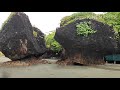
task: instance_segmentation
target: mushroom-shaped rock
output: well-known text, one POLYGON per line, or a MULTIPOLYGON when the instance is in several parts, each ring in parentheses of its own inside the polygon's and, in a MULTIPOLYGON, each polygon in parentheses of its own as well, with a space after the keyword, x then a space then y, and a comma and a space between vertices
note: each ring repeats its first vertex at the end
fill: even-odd
POLYGON ((105 63, 103 59, 104 56, 108 54, 114 54, 117 48, 117 44, 115 38, 115 33, 113 29, 109 25, 105 24, 102 23, 92 19, 83 19, 81 20, 76 20, 76 21, 69 24, 63 27, 60 27, 56 29, 55 40, 59 42, 63 47, 64 49, 63 51, 64 55, 62 55, 62 60, 58 61, 59 62, 64 61, 74 64, 72 63, 77 63, 81 64, 86 65, 104 64, 105 63))

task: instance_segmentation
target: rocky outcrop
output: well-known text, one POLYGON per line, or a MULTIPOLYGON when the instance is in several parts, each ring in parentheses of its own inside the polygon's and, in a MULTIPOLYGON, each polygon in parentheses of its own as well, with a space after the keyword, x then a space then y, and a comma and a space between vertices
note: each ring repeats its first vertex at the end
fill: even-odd
POLYGON ((64 54, 61 61, 69 61, 73 63, 77 63, 86 65, 99 64, 103 64, 105 63, 103 59, 104 56, 106 55, 115 53, 115 52, 117 48, 117 44, 115 38, 115 33, 112 27, 111 27, 107 25, 92 19, 84 19, 82 20, 77 20, 74 22, 67 25, 63 27, 57 28, 56 31, 55 37, 54 37, 57 42, 58 42, 63 46, 64 50, 64 54), (81 35, 77 35, 76 33, 77 27, 76 29, 76 24, 80 23, 82 22, 90 22, 92 23, 88 25, 92 28, 92 29, 96 31, 96 32, 87 36, 88 37, 81 35))
POLYGON ((38 29, 34 27, 32 27, 32 26, 27 15, 24 13, 20 12, 16 12, 12 14, 6 22, 2 28, 0 34, 0 44, 1 50, 4 55, 12 60, 19 60, 17 59, 21 60, 30 56, 40 56, 44 54, 46 50, 46 48, 44 38, 44 34, 38 29))

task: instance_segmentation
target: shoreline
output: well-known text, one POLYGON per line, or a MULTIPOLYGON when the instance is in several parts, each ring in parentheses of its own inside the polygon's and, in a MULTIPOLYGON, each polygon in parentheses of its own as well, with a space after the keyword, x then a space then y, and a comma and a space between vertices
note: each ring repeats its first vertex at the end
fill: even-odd
MULTIPOLYGON (((56 64, 56 61, 58 60, 50 59, 44 59, 49 62, 44 62, 44 64, 38 63, 39 64, 29 65, 20 66, 22 65, 13 66, 9 65, 11 66, 1 66, 0 69, 0 78, 120 78, 120 64, 107 64, 103 65, 89 66, 81 66, 73 65, 63 66, 56 64)), ((4 59, 2 58, 4 57, 0 58, 0 59, 4 59)), ((8 60, 9 61, 7 58, 6 61, 8 60)))

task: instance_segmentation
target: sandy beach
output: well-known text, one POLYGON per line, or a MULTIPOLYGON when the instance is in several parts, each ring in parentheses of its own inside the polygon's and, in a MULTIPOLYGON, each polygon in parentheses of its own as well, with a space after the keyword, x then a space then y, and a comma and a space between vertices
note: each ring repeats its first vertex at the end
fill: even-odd
MULTIPOLYGON (((17 67, 18 66, 14 67, 0 67, 0 78, 120 78, 120 64, 109 64, 94 66, 62 66, 55 64, 56 60, 51 60, 47 59, 47 60, 52 62, 52 64, 41 64, 29 66, 17 67)), ((0 57, 0 62, 3 63, 3 62, 10 61, 9 59, 4 57, 0 57)))

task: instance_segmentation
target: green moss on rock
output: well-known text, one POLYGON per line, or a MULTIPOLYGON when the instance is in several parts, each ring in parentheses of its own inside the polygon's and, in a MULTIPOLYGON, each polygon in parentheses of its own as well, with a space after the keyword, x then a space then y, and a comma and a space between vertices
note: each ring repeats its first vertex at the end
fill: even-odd
POLYGON ((34 37, 37 37, 37 33, 38 32, 34 31, 33 32, 34 37))

